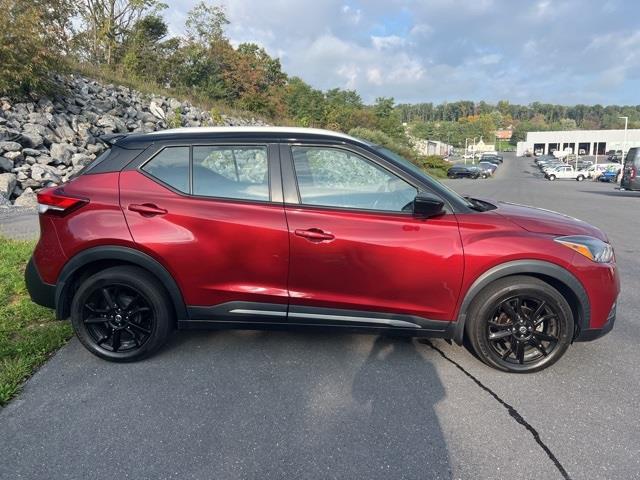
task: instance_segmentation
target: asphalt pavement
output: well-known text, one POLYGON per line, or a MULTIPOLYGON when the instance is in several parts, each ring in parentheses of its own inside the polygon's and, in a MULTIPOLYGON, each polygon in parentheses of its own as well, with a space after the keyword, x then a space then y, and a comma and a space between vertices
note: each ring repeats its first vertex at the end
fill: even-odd
MULTIPOLYGON (((592 479, 640 478, 640 373, 639 364, 640 258, 640 194, 616 191, 611 184, 569 181, 550 182, 540 178, 530 159, 505 155, 505 162, 492 180, 450 180, 445 183, 464 194, 508 200, 555 210, 589 221, 607 232, 615 248, 622 279, 617 325, 609 335, 595 342, 574 344, 557 364, 544 371, 527 375, 510 375, 487 368, 464 349, 442 341, 390 340, 372 335, 272 332, 179 332, 160 353, 145 361, 132 364, 112 364, 93 357, 74 339, 32 377, 19 396, 0 412, 0 478, 42 479, 61 478, 203 479, 286 478, 552 479, 557 478, 592 479)), ((0 231, 5 220, 0 214, 0 231)))

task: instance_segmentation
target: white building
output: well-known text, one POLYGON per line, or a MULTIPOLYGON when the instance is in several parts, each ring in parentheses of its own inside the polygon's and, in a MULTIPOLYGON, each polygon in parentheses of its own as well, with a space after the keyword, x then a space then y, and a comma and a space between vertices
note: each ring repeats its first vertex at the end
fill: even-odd
POLYGON ((584 130, 528 132, 526 141, 517 143, 517 155, 524 155, 527 151, 534 152, 540 149, 545 155, 554 150, 560 150, 571 149, 572 153, 579 153, 583 150, 585 155, 601 155, 610 150, 622 150, 626 152, 631 147, 640 146, 640 129, 627 129, 625 142, 625 129, 615 130, 584 130))
POLYGON ((453 149, 452 146, 443 142, 432 140, 427 140, 419 139, 412 137, 414 144, 415 149, 421 154, 426 156, 433 155, 445 156, 450 154, 453 149))

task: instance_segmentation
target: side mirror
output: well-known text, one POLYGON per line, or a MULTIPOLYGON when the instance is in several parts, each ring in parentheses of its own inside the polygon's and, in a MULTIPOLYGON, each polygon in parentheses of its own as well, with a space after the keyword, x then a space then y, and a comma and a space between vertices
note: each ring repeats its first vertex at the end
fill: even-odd
POLYGON ((440 215, 444 213, 444 202, 440 199, 432 195, 423 193, 416 196, 413 202, 413 212, 414 216, 422 218, 428 218, 440 215))

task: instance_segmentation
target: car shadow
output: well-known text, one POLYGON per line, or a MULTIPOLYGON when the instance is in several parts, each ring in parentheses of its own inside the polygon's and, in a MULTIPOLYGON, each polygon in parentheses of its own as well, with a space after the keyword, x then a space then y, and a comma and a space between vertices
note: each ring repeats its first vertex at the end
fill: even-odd
MULTIPOLYGON (((425 350, 414 339, 327 332, 269 332, 214 331, 210 332, 180 332, 167 354, 174 355, 182 348, 209 358, 215 350, 207 351, 200 346, 222 344, 227 352, 209 361, 211 373, 200 371, 199 382, 220 390, 211 404, 211 416, 199 416, 197 429, 191 435, 201 434, 209 441, 193 451, 195 458, 206 458, 219 478, 232 474, 234 464, 241 463, 243 478, 328 478, 407 479, 452 478, 448 450, 435 407, 445 396, 445 389, 425 350)), ((204 465, 196 463, 190 473, 200 472, 204 465)), ((201 369, 188 360, 184 369, 201 369)), ((200 403, 193 398, 186 403, 200 403)))

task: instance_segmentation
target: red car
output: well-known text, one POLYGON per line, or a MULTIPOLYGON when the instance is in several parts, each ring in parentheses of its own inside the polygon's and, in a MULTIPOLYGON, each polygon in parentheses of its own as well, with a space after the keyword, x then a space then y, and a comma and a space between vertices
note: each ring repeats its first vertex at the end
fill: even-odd
POLYGON ((513 372, 533 372, 553 364, 573 341, 592 340, 613 329, 619 285, 613 251, 605 234, 589 224, 561 214, 518 205, 459 196, 404 159, 382 147, 341 134, 322 130, 283 128, 191 128, 110 138, 111 148, 67 184, 38 193, 41 236, 25 274, 32 300, 55 310, 58 318, 70 318, 79 339, 92 353, 112 361, 135 361, 159 349, 174 328, 333 328, 351 331, 452 339, 461 345, 466 337, 479 358, 495 368, 513 372))

